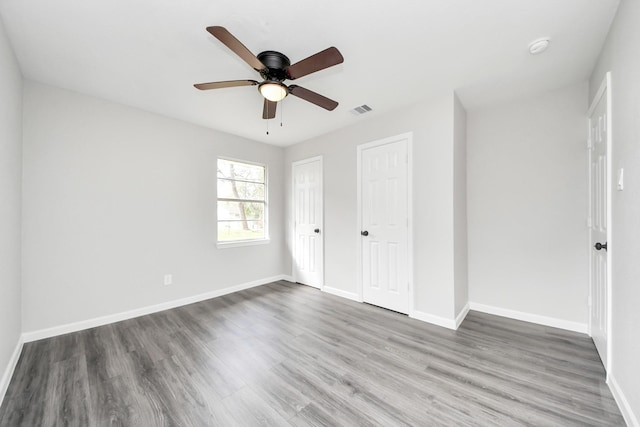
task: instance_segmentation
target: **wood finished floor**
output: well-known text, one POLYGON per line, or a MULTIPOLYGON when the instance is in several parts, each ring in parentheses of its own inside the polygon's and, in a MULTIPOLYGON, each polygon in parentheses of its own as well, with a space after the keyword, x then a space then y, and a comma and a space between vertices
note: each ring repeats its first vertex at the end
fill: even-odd
POLYGON ((84 331, 26 344, 0 410, 0 426, 235 426, 335 426, 533 425, 538 426, 625 425, 604 379, 604 372, 591 340, 584 335, 471 312, 457 332, 434 326, 389 311, 336 297, 305 286, 278 282, 202 302, 84 331))

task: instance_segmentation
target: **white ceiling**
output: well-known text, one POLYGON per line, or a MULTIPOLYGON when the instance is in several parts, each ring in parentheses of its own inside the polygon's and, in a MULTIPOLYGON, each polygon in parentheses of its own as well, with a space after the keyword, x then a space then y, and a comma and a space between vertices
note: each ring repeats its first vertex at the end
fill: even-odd
POLYGON ((286 146, 425 99, 454 88, 468 110, 527 94, 561 87, 588 79, 620 0, 401 0, 396 2, 376 0, 296 0, 292 1, 216 0, 0 0, 0 12, 25 78, 99 97, 270 144, 286 146), (295 83, 340 102, 332 113, 289 95, 282 103, 284 125, 281 129, 279 117, 270 121, 270 135, 266 135, 266 121, 262 119, 262 99, 255 86, 205 91, 197 91, 191 84, 222 80, 259 79, 259 75, 205 30, 206 26, 223 25, 255 54, 265 50, 279 50, 294 63, 330 46, 336 46, 344 55, 345 63, 299 79, 295 83), (533 57, 526 49, 529 42, 544 35, 553 38, 548 52, 533 57), (348 111, 366 102, 375 111, 359 118, 348 111))

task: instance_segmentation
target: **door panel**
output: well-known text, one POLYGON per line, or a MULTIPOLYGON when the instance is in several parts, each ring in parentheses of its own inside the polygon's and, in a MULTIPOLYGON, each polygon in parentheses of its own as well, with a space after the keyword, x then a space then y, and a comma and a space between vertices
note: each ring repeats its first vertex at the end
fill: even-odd
POLYGON ((363 149, 360 153, 361 174, 360 178, 361 220, 362 231, 369 234, 361 236, 362 242, 361 248, 363 301, 403 313, 408 313, 409 306, 408 221, 408 140, 405 138, 363 149))
POLYGON ((590 318, 590 329, 592 338, 606 369, 607 363, 608 327, 608 280, 607 249, 597 250, 594 245, 607 243, 607 208, 608 186, 607 152, 608 134, 607 122, 608 118, 607 97, 606 90, 600 98, 589 119, 589 146, 590 204, 590 243, 591 247, 590 260, 590 293, 591 297, 590 318))
POLYGON ((320 288, 323 283, 323 249, 322 226, 322 163, 320 157, 294 163, 292 172, 293 176, 294 196, 294 230, 295 238, 294 275, 297 282, 320 288))

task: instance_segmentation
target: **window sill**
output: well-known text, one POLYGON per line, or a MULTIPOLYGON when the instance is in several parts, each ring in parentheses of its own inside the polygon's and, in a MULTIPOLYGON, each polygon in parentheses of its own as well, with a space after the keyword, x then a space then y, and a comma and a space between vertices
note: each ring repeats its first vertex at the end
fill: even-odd
POLYGON ((217 242, 217 248, 221 249, 226 248, 249 246, 268 244, 270 243, 270 238, 264 238, 266 239, 246 240, 235 241, 223 242, 217 242))

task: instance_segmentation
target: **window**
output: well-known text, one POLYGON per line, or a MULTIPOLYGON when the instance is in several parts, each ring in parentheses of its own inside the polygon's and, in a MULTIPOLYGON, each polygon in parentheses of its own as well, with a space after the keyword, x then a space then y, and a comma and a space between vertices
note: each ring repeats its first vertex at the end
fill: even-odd
POLYGON ((265 166, 224 159, 217 159, 217 197, 218 235, 217 239, 219 243, 258 240, 263 240, 267 239, 266 214, 266 170, 265 166))

